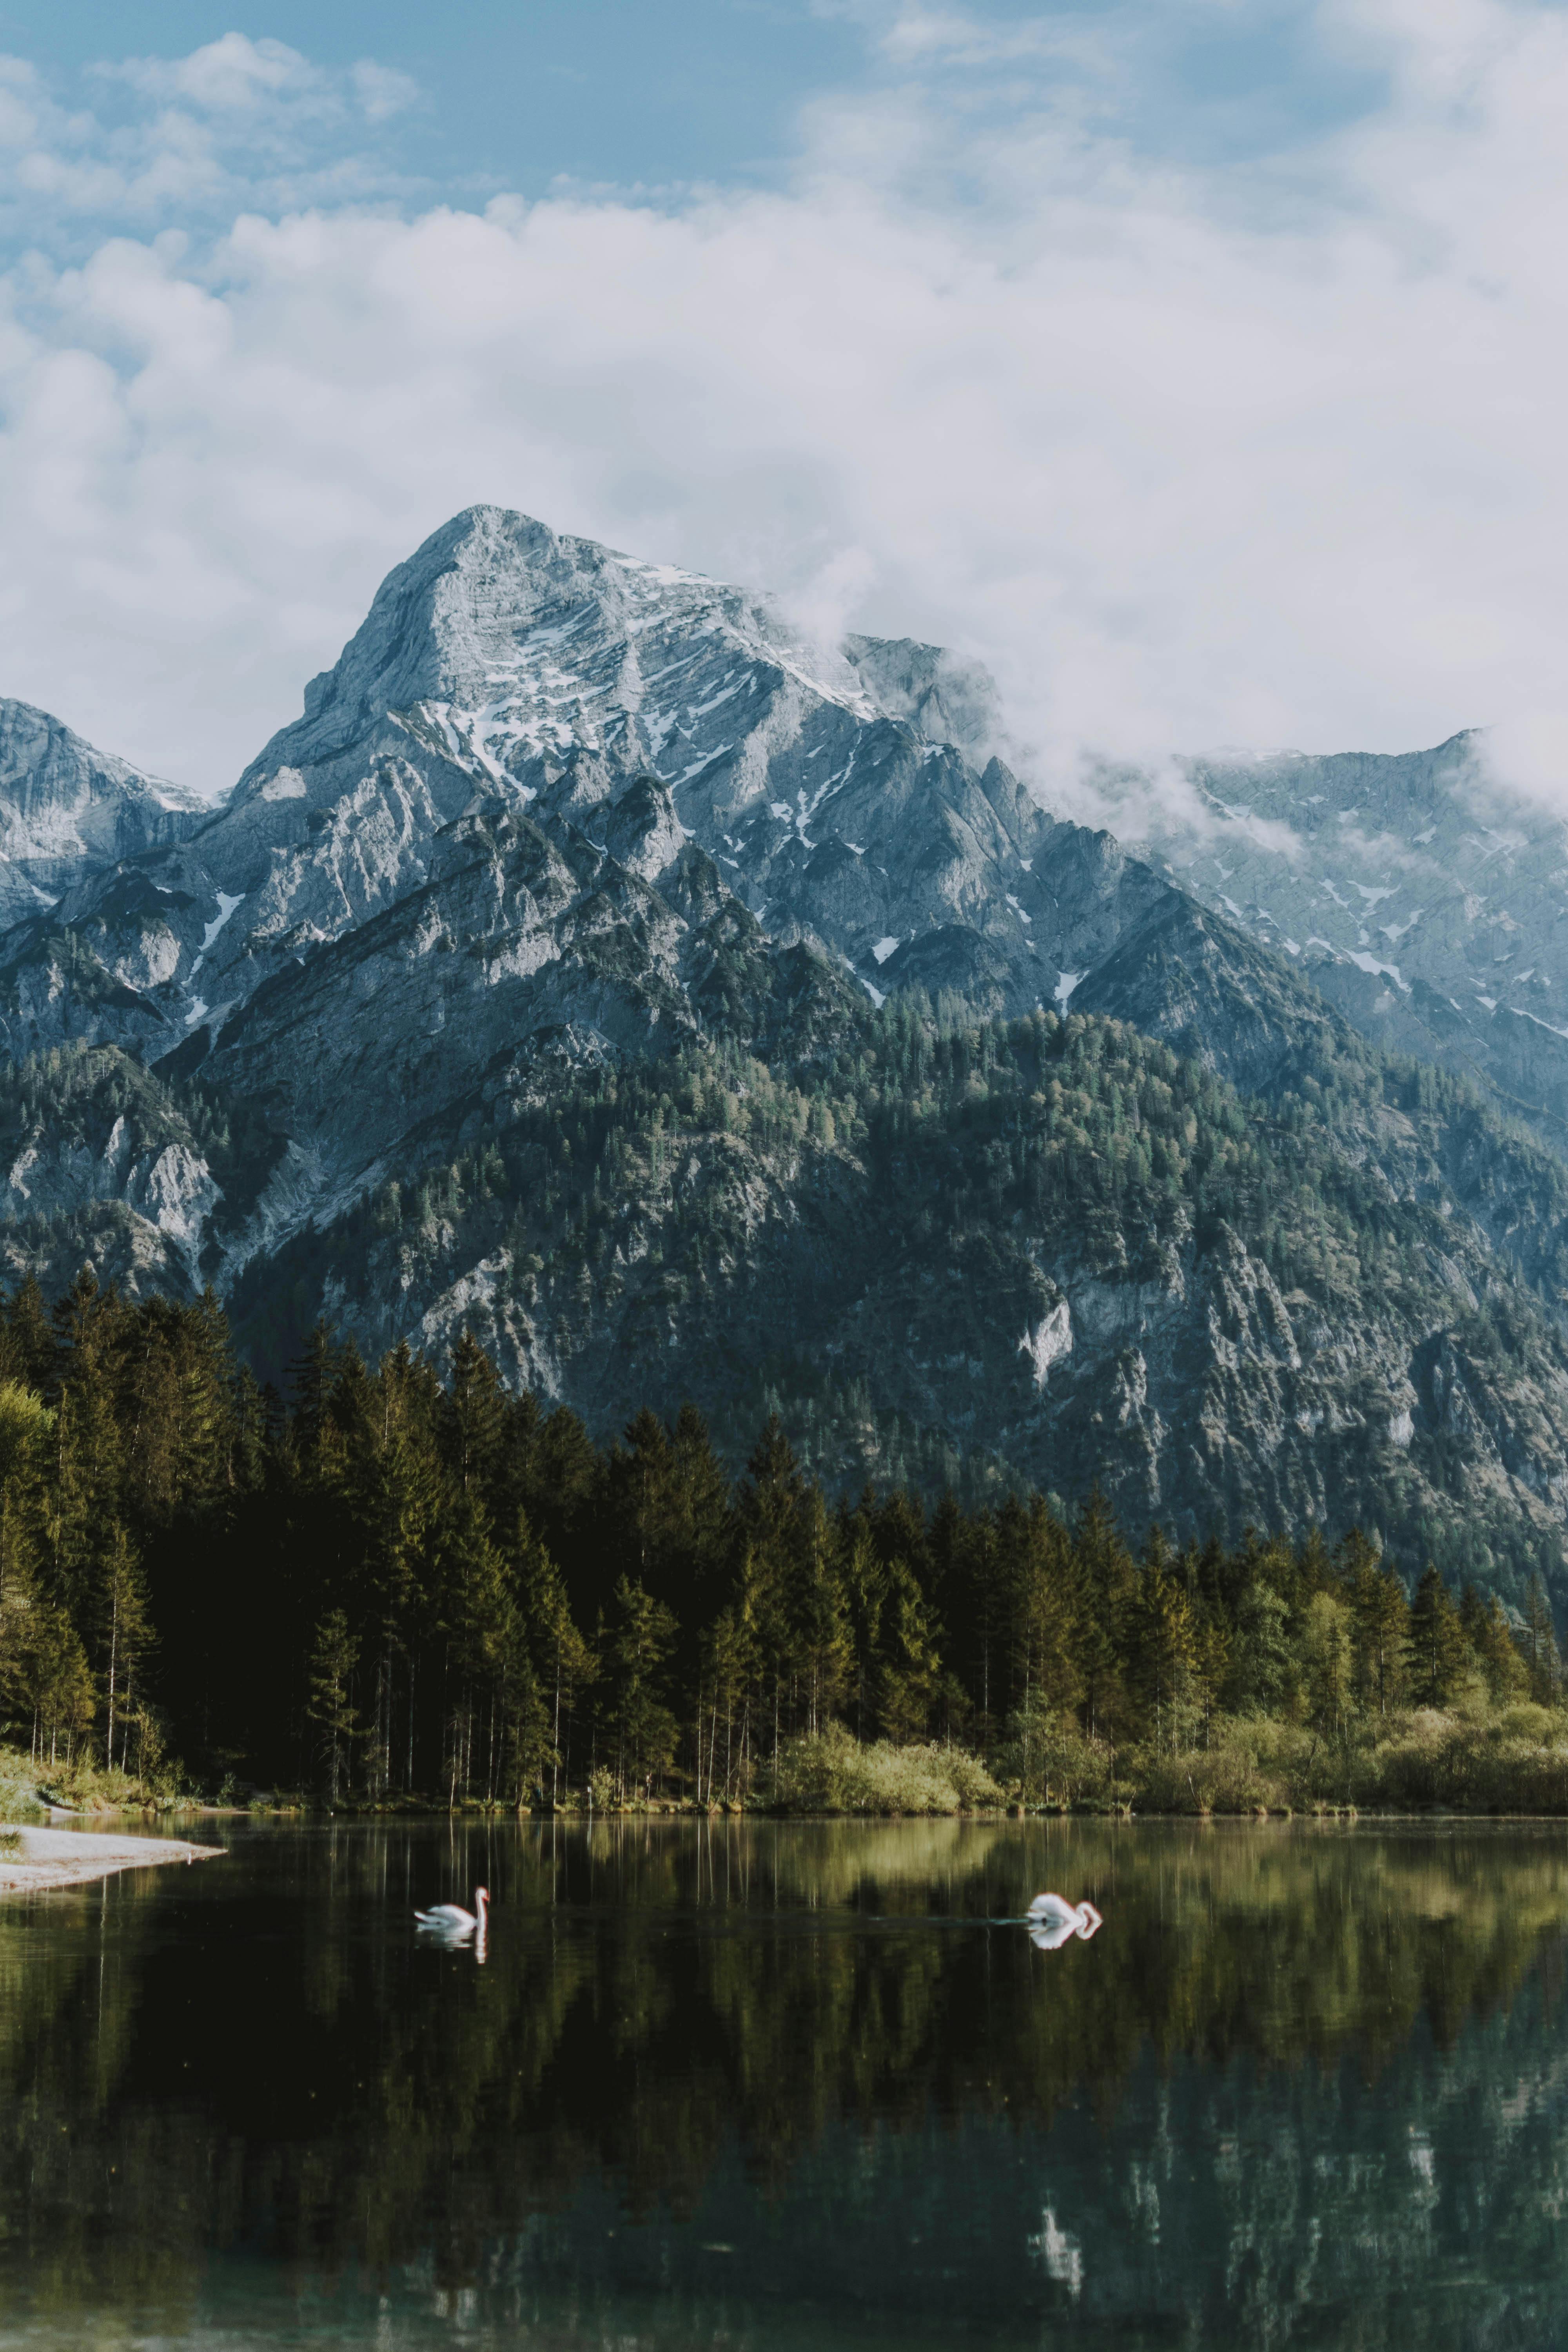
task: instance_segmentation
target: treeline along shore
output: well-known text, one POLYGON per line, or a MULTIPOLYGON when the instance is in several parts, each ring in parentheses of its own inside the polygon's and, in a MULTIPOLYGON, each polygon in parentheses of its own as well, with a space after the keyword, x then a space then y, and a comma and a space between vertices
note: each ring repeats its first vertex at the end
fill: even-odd
POLYGON ((597 1445, 575 1413, 507 1391, 480 1347, 465 1336, 446 1377, 404 1347, 373 1369, 320 1327, 280 1398, 237 1366, 217 1302, 128 1301, 84 1278, 52 1311, 29 1281, 0 1304, 0 1723, 16 1773, 62 1789, 87 1775, 121 1793, 291 1791, 335 1805, 692 1806, 900 1811, 1019 1804, 1195 1811, 1357 1805, 1568 1811, 1568 1723, 1550 1607, 1538 1585, 1521 1615, 1427 1569, 1412 1595, 1363 1536, 1308 1528, 1175 1549, 1156 1526, 1131 1541, 1097 1494, 1070 1515, 1029 1494, 972 1511, 897 1491, 830 1500, 771 1421, 738 1479, 727 1474, 698 1414, 639 1412, 615 1444, 597 1445))

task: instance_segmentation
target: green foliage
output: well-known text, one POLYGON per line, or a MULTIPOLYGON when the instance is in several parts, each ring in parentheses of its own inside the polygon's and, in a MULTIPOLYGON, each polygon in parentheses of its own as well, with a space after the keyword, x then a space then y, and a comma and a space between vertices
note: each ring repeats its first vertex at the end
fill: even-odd
POLYGON ((306 1715, 319 1730, 326 1769, 326 1788, 330 1802, 336 1805, 344 1765, 358 1727, 351 1696, 352 1679, 360 1647, 350 1633, 346 1612, 335 1608, 322 1617, 312 1644, 308 1666, 306 1715))
POLYGON ((1545 1590, 1537 1579, 1520 1612, 1427 1566, 1412 1601, 1374 1542, 1355 1531, 1331 1546, 1317 1528, 1177 1550, 1156 1527, 1135 1553, 1098 1491, 1073 1514, 1038 1494, 929 1507, 908 1488, 831 1499, 771 1417, 737 1481, 727 1476, 698 1413, 634 1415, 619 1442, 597 1446, 575 1414, 506 1391, 484 1350, 465 1334, 446 1376, 403 1348, 372 1369, 321 1326, 310 1335, 283 1401, 237 1369, 216 1303, 129 1302, 83 1278, 49 1316, 28 1284, 0 1306, 0 1732, 25 1752, 34 1783, 166 1788, 171 1745, 213 1786, 285 1785, 379 1806, 438 1794, 449 1806, 687 1802, 919 1811, 1016 1797, 1045 1807, 1156 1804, 1197 1811, 1276 1803, 1556 1801, 1562 1666, 1545 1590))
POLYGON ((928 1744, 900 1747, 887 1741, 858 1742, 840 1726, 784 1741, 760 1790, 763 1803, 790 1812, 934 1815, 999 1805, 1005 1794, 978 1759, 961 1750, 928 1744))

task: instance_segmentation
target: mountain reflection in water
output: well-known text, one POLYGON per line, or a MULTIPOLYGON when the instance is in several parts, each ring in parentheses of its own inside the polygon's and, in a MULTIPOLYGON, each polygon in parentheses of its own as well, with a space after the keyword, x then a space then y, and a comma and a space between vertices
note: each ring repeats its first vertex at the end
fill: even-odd
POLYGON ((1568 2271, 1557 2245, 1568 2180, 1568 2023, 1562 2012, 1568 1847, 1560 1826, 613 1822, 235 1830, 226 1862, 0 1907, 0 2346, 496 2345, 793 2347, 967 2342, 1003 2346, 1543 2346, 1568 2339, 1568 2271), (412 1909, 482 1883, 494 1898, 486 1955, 420 1944, 412 1909), (1021 1914, 1044 1885, 1104 1914, 1094 1939, 1037 1950, 1021 1914))

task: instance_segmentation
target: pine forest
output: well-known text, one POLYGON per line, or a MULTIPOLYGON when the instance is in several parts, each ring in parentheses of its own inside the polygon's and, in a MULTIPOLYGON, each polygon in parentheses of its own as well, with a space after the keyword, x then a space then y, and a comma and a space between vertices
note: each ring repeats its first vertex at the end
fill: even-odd
POLYGON ((939 1811, 1009 1804, 1194 1811, 1425 1803, 1568 1809, 1568 1739, 1550 1603, 1539 1580, 1515 1612, 1426 1567, 1413 1593, 1365 1535, 1250 1529, 1229 1547, 1121 1528, 1097 1491, 1072 1512, 1020 1490, 972 1508, 898 1488, 832 1498, 797 1460, 775 1417, 732 1480, 689 1406, 668 1424, 645 1410, 606 1447, 570 1411, 508 1391, 479 1346, 465 1337, 447 1379, 404 1348, 372 1368, 319 1327, 279 1397, 237 1364, 217 1302, 127 1301, 83 1278, 52 1312, 25 1282, 0 1312, 0 1701, 14 1770, 47 1788, 362 1806, 939 1811))

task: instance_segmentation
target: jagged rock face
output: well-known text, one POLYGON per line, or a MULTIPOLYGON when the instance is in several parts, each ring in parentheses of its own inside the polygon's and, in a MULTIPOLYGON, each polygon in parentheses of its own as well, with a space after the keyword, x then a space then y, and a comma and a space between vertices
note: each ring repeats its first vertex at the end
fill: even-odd
POLYGON ((1167 794, 1153 812, 1141 796, 1137 845, 1194 897, 1300 969, 1324 996, 1378 1045, 1481 1078, 1560 1150, 1568 1139, 1568 828, 1554 813, 1505 787, 1488 762, 1483 738, 1467 731, 1427 751, 1395 756, 1356 754, 1184 761, 1194 797, 1187 808, 1167 794))
MULTIPOLYGON (((779 941, 811 940, 843 957, 872 992, 920 974, 1021 1008, 1046 1002, 1124 926, 1128 897, 1143 906, 1165 892, 1105 838, 1051 823, 996 761, 976 767, 963 754, 985 731, 979 688, 935 649, 856 639, 847 658, 822 655, 743 592, 555 535, 524 517, 479 509, 457 519, 390 576, 339 664, 308 688, 305 716, 272 739, 192 859, 149 867, 172 898, 190 898, 180 966, 150 992, 175 1034, 195 1008, 241 1003, 263 978, 425 887, 435 838, 480 799, 582 837, 621 862, 649 780, 668 796, 652 830, 641 824, 632 870, 651 885, 689 838, 708 851, 727 887, 779 941), (198 930, 209 922, 222 891, 244 908, 195 972, 198 930)), ((117 932, 101 948, 127 986, 153 961, 146 941, 117 932)), ((96 901, 62 910, 79 928, 100 915, 96 901)))
MULTIPOLYGON (((737 956, 755 959, 771 997, 786 956, 728 894, 705 855, 675 834, 673 857, 658 865, 658 889, 637 870, 636 844, 666 834, 668 800, 657 793, 643 801, 649 821, 621 864, 571 827, 553 836, 530 819, 489 808, 460 820, 432 843, 426 887, 262 984, 224 1024, 209 1055, 192 1039, 173 1065, 240 1096, 268 1101, 281 1129, 315 1146, 341 1181, 365 1181, 396 1164, 422 1125, 443 1153, 478 1105, 524 1086, 542 1055, 581 1062, 662 1053, 699 1034, 716 965, 737 956)), ((832 975, 821 972, 817 988, 831 1002, 832 975)))
POLYGON ((67 1066, 55 1073, 5 1071, 0 1088, 0 1260, 12 1272, 46 1270, 68 1281, 71 1259, 137 1292, 160 1288, 182 1295, 202 1287, 199 1262, 222 1192, 205 1147, 161 1082, 111 1048, 67 1056, 67 1066))
POLYGON ((0 928, 47 908, 94 871, 153 847, 188 838, 211 814, 210 807, 182 788, 145 775, 121 760, 99 752, 58 720, 26 703, 0 697, 0 928))
MULTIPOLYGON (((303 716, 274 738, 198 838, 153 850, 82 882, 54 909, 0 938, 0 1024, 14 1054, 68 1041, 112 1044, 266 1103, 279 1143, 321 1171, 322 1207, 359 1173, 371 1181, 399 1150, 439 1150, 441 1129, 546 1035, 591 1056, 659 1050, 702 1023, 720 931, 744 956, 810 949, 875 1000, 914 982, 1011 1013, 1059 1003, 1138 929, 1184 903, 1172 887, 1104 835, 1052 821, 981 746, 994 724, 984 677, 928 646, 857 638, 841 656, 811 648, 765 604, 742 592, 557 535, 525 517, 481 508, 457 518, 390 576, 335 668, 311 682, 303 716)), ((1223 1067, 1237 1056, 1239 997, 1205 1044, 1223 1067)))

